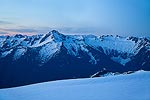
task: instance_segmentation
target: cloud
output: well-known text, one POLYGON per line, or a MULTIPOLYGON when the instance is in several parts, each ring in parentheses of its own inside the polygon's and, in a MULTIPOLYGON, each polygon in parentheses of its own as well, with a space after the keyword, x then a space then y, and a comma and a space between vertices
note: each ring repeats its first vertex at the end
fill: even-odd
POLYGON ((9 35, 14 34, 31 34, 29 35, 34 34, 41 34, 46 33, 50 31, 48 27, 34 28, 22 27, 18 27, 20 28, 0 28, 0 34, 11 34, 9 35))
POLYGON ((57 28, 55 29, 63 33, 70 34, 80 34, 78 35, 83 34, 98 34, 96 35, 101 34, 106 34, 111 33, 111 30, 103 27, 77 27, 79 28, 75 27, 64 27, 60 28, 57 28))
POLYGON ((5 21, 0 20, 0 25, 11 24, 12 24, 12 22, 6 21, 5 21))
POLYGON ((0 31, 0 34, 9 34, 6 32, 0 31))
POLYGON ((28 28, 30 29, 19 28, 17 29, 2 29, 6 31, 14 32, 27 33, 25 32, 29 33, 28 32, 30 33, 37 32, 37 30, 33 29, 28 28))
POLYGON ((84 34, 98 34, 103 33, 105 32, 106 34, 109 30, 104 28, 100 28, 88 27, 77 27, 79 28, 73 27, 60 27, 62 28, 56 27, 33 27, 29 28, 24 26, 20 26, 19 28, 10 28, 4 29, 6 28, 0 28, 1 31, 0 34, 10 33, 8 34, 22 34, 20 33, 27 34, 44 34, 51 31, 52 30, 57 30, 61 33, 66 34, 79 34, 77 35, 84 34))

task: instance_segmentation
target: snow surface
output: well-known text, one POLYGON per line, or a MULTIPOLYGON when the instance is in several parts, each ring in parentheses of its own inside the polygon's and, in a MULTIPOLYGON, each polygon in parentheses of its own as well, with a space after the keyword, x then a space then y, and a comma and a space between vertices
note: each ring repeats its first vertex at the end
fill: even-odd
POLYGON ((127 40, 127 38, 115 37, 111 36, 103 37, 104 38, 100 37, 99 38, 95 36, 91 37, 87 36, 85 39, 85 42, 89 45, 94 47, 98 47, 100 46, 104 48, 104 51, 108 50, 106 49, 116 50, 120 52, 124 52, 133 53, 133 49, 135 45, 135 42, 130 40, 127 40))
POLYGON ((2 58, 5 57, 10 54, 13 50, 14 49, 10 49, 10 50, 3 52, 1 55, 2 58))
POLYGON ((40 39, 35 42, 34 45, 30 46, 31 47, 38 47, 48 43, 49 42, 53 41, 52 36, 49 36, 45 39, 46 40, 40 43, 41 40, 47 36, 45 35, 49 35, 48 34, 44 34, 41 38, 40 36, 40 39))
POLYGON ((46 45, 41 48, 43 49, 40 49, 39 54, 40 60, 41 58, 41 63, 45 63, 46 62, 58 51, 59 51, 62 44, 60 43, 51 42, 46 45))
POLYGON ((79 79, 65 80, 50 82, 41 83, 37 84, 19 87, 13 88, 4 89, 0 89, 0 100, 150 100, 150 72, 140 71, 137 72, 132 74, 122 75, 111 76, 95 78, 79 79))
POLYGON ((125 66, 126 63, 132 60, 130 58, 124 59, 119 56, 117 57, 111 57, 112 60, 121 64, 125 66))
POLYGON ((15 51, 14 58, 13 56, 14 60, 20 59, 19 58, 23 55, 24 55, 27 50, 26 48, 19 48, 15 51))

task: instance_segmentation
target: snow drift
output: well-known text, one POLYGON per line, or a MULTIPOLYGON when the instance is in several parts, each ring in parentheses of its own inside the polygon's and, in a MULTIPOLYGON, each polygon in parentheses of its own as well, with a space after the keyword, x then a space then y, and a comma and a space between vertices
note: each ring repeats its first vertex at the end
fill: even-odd
POLYGON ((137 72, 132 74, 122 75, 111 76, 95 78, 80 79, 64 80, 60 81, 48 82, 31 85, 24 86, 20 87, 4 89, 0 89, 0 100, 150 100, 150 72, 143 71, 139 71, 137 72))

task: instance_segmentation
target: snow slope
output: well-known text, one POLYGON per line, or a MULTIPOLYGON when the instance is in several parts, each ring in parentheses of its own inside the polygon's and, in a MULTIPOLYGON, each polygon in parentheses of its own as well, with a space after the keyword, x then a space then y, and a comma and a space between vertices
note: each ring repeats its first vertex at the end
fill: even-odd
POLYGON ((65 80, 61 81, 49 82, 31 85, 20 87, 5 89, 0 89, 0 100, 150 100, 150 72, 140 71, 137 72, 132 74, 124 75, 120 75, 104 77, 85 79, 65 80))

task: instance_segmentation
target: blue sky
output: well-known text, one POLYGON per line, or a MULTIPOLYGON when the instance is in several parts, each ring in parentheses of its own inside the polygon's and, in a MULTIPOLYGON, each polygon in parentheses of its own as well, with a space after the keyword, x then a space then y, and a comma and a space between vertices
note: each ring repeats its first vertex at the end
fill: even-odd
POLYGON ((60 32, 67 33, 75 34, 76 33, 80 34, 85 33, 85 34, 89 33, 100 34, 116 34, 124 36, 132 35, 139 36, 149 36, 150 34, 150 0, 0 0, 0 34, 5 34, 10 33, 8 34, 25 33, 45 33, 51 30, 52 29, 56 29, 60 31, 60 32))

